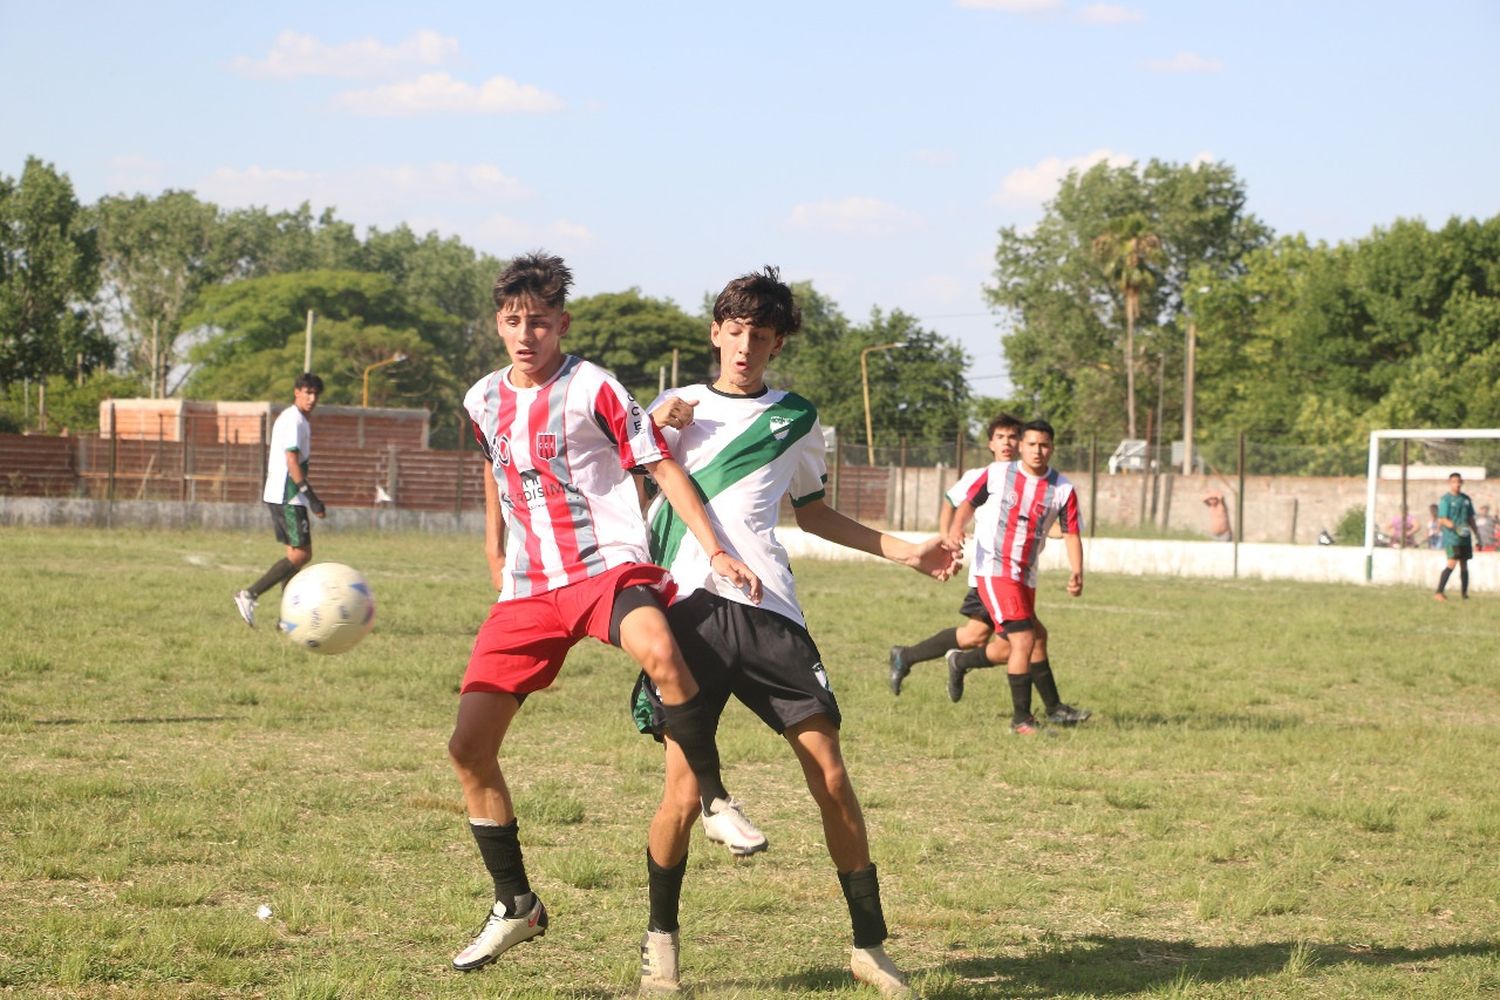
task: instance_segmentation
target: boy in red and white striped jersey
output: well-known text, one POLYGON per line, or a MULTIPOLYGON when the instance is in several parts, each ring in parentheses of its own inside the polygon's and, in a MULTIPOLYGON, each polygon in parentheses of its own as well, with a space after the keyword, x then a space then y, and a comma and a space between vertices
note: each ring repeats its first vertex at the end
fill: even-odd
POLYGON ((1067 587, 1070 596, 1080 596, 1083 584, 1083 558, 1080 517, 1076 493, 1071 483, 1050 466, 1055 431, 1048 422, 1039 419, 1023 425, 1018 461, 991 464, 972 484, 954 513, 949 544, 962 545, 964 523, 976 515, 976 584, 985 608, 1003 631, 992 637, 985 651, 993 661, 1005 657, 1013 704, 1012 731, 1028 735, 1037 731, 1037 722, 1031 711, 1031 655, 1036 639, 1035 592, 1038 560, 1053 519, 1061 522, 1071 572, 1067 587))
POLYGON ((712 571, 759 602, 761 582, 745 565, 725 551, 689 477, 669 455, 660 434, 624 388, 607 371, 561 350, 571 319, 564 306, 573 275, 560 258, 535 252, 516 259, 499 275, 494 288, 498 330, 512 364, 479 380, 467 393, 464 404, 493 474, 485 477, 486 514, 485 551, 499 597, 478 634, 463 681, 449 754, 462 786, 471 829, 495 887, 495 904, 472 942, 452 960, 460 972, 480 968, 514 945, 545 933, 548 917, 526 878, 512 800, 498 761, 499 746, 527 694, 550 686, 570 648, 587 635, 619 647, 631 655, 662 692, 671 727, 701 788, 704 823, 727 840, 765 843, 723 786, 714 732, 718 713, 705 703, 677 648, 661 606, 675 590, 668 572, 650 562, 646 529, 631 474, 649 471, 708 558, 712 571))

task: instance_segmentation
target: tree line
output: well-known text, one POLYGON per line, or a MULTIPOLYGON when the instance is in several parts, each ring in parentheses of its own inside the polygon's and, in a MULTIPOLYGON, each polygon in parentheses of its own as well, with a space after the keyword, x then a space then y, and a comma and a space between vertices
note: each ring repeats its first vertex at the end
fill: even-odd
POLYGON ((1067 175, 1035 228, 1002 228, 987 297, 1002 319, 1003 343, 1020 411, 1045 413, 1080 439, 1157 438, 1167 443, 1182 434, 1190 345, 1192 349, 1194 437, 1223 464, 1233 463, 1233 443, 1242 431, 1283 456, 1262 462, 1265 471, 1347 474, 1361 472, 1369 430, 1388 427, 1479 428, 1500 426, 1500 216, 1484 220, 1453 218, 1435 230, 1423 221, 1400 219, 1359 239, 1331 245, 1299 235, 1279 236, 1246 209, 1246 188, 1231 166, 1220 163, 1174 164, 1154 160, 1128 166, 1099 165, 1067 175))
MULTIPOLYGON (((1452 219, 1436 230, 1420 220, 1398 220, 1359 239, 1333 244, 1277 234, 1248 210, 1245 184, 1229 164, 1150 162, 1070 172, 1034 226, 1001 228, 986 296, 996 314, 1014 393, 1004 401, 974 395, 964 381, 965 351, 897 307, 853 320, 809 283, 797 286, 806 321, 769 373, 773 383, 808 395, 845 442, 864 442, 861 358, 865 348, 901 342, 902 349, 868 354, 875 445, 891 454, 900 442, 938 450, 1003 407, 1048 418, 1072 441, 1180 438, 1190 399, 1199 446, 1224 463, 1241 431, 1295 453, 1278 471, 1357 472, 1368 430, 1384 426, 1500 427, 1500 219, 1452 219)), ((280 400, 302 362, 306 314, 314 312, 314 365, 328 382, 328 403, 359 403, 366 367, 399 355, 406 360, 371 372, 371 404, 430 408, 435 445, 455 442, 463 388, 503 362, 488 289, 503 262, 451 238, 401 227, 359 231, 333 210, 223 209, 186 191, 108 196, 80 205, 66 174, 32 157, 17 179, 0 175, 0 429, 18 429, 30 404, 25 386, 44 383, 54 424, 92 428, 101 398, 148 395, 280 400)), ((692 309, 631 289, 575 298, 569 348, 610 368, 639 396, 649 400, 674 364, 680 383, 712 377, 707 296, 692 309)))
MULTIPOLYGON (((202 399, 284 399, 303 362, 307 313, 313 312, 313 367, 326 379, 326 403, 360 404, 368 367, 400 355, 404 360, 369 371, 369 404, 429 408, 434 447, 456 444, 463 391, 480 375, 505 363, 489 289, 504 261, 432 232, 421 236, 406 226, 360 232, 330 209, 273 212, 263 208, 225 210, 187 191, 105 196, 93 205, 79 204, 67 175, 32 157, 18 178, 0 177, 0 429, 18 430, 25 420, 27 386, 45 385, 51 425, 96 428, 99 400, 135 396, 173 396, 202 399)), ((859 355, 864 346, 903 341, 900 363, 873 355, 871 397, 878 445, 951 443, 976 410, 962 375, 968 361, 961 349, 900 310, 874 311, 865 321, 854 321, 808 283, 797 286, 807 319, 770 374, 775 384, 807 394, 846 441, 864 441, 859 355)), ((632 288, 572 299, 568 349, 608 367, 645 402, 675 370, 679 383, 711 378, 708 296, 694 311, 632 288)))

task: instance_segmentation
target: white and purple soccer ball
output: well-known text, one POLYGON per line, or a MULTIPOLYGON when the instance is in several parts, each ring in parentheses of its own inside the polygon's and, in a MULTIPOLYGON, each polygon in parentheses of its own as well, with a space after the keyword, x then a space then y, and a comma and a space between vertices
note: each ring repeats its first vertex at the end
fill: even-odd
POLYGON ((309 566, 295 575, 286 585, 280 608, 280 630, 292 644, 320 654, 338 654, 351 649, 373 628, 375 605, 370 587, 361 574, 347 565, 326 562, 309 566))

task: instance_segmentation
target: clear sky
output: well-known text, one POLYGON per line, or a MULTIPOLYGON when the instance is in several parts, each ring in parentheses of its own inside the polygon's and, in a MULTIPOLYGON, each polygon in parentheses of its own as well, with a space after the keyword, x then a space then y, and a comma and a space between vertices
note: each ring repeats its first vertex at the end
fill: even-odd
POLYGON ((1399 217, 1493 216, 1500 208, 1500 7, 1496 0, 1335 3, 1322 0, 940 0, 723 4, 711 2, 346 3, 0 3, 0 173, 16 176, 31 153, 67 172, 84 202, 108 193, 189 189, 223 206, 314 204, 356 224, 435 230, 501 257, 543 245, 570 258, 582 294, 636 287, 694 310, 730 277, 769 262, 831 296, 851 319, 898 307, 967 349, 973 390, 992 396, 1005 391, 997 325, 982 297, 999 226, 1031 224, 1070 164, 1213 158, 1233 164, 1248 187, 1250 209, 1277 231, 1333 241, 1360 236, 1399 217))

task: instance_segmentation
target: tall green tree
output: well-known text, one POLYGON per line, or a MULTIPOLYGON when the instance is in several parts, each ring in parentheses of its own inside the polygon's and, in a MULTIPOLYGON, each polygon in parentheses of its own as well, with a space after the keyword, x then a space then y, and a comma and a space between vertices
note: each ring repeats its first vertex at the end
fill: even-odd
POLYGON ((1158 284, 1157 269, 1163 255, 1161 238, 1149 229, 1149 224, 1143 214, 1133 213, 1110 223, 1104 232, 1092 240, 1094 252, 1122 306, 1125 327, 1124 360, 1128 437, 1137 438, 1135 373, 1137 362, 1134 345, 1135 324, 1140 312, 1141 295, 1158 284))
POLYGON ((372 403, 431 409, 435 440, 442 441, 437 432, 456 427, 464 382, 449 370, 438 347, 425 337, 425 331, 441 326, 442 315, 409 301, 389 276, 345 271, 312 271, 248 279, 208 289, 186 322, 202 329, 203 339, 189 355, 195 366, 185 391, 196 398, 235 399, 280 399, 304 364, 306 310, 313 309, 317 316, 313 338, 313 368, 324 378, 326 403, 358 404, 361 400, 365 368, 400 353, 406 360, 371 373, 372 403))
POLYGON ((99 284, 99 258, 96 234, 86 223, 69 178, 35 156, 28 158, 19 181, 0 175, 0 385, 57 374, 78 374, 111 363, 112 347, 93 324, 85 307, 99 284))
POLYGON ((1232 167, 1221 163, 1177 164, 1154 161, 1117 168, 1104 163, 1066 177, 1032 229, 1002 228, 996 250, 994 275, 985 292, 1005 331, 1001 338, 1018 401, 1075 434, 1130 435, 1130 411, 1139 401, 1125 359, 1124 325, 1115 319, 1124 309, 1117 287, 1099 266, 1094 241, 1139 217, 1141 230, 1158 236, 1161 250, 1153 286, 1140 288, 1134 326, 1129 332, 1135 356, 1155 356, 1165 386, 1173 387, 1169 403, 1178 404, 1183 359, 1181 317, 1189 269, 1206 261, 1212 275, 1231 276, 1243 269, 1245 254, 1269 240, 1268 229, 1246 210, 1244 188, 1232 167))
POLYGON ((143 196, 105 196, 90 210, 100 237, 102 279, 94 314, 120 346, 119 358, 127 372, 137 376, 152 397, 169 395, 168 372, 184 358, 178 346, 184 320, 202 289, 223 279, 231 271, 232 261, 219 209, 188 192, 169 190, 154 198, 143 196))

